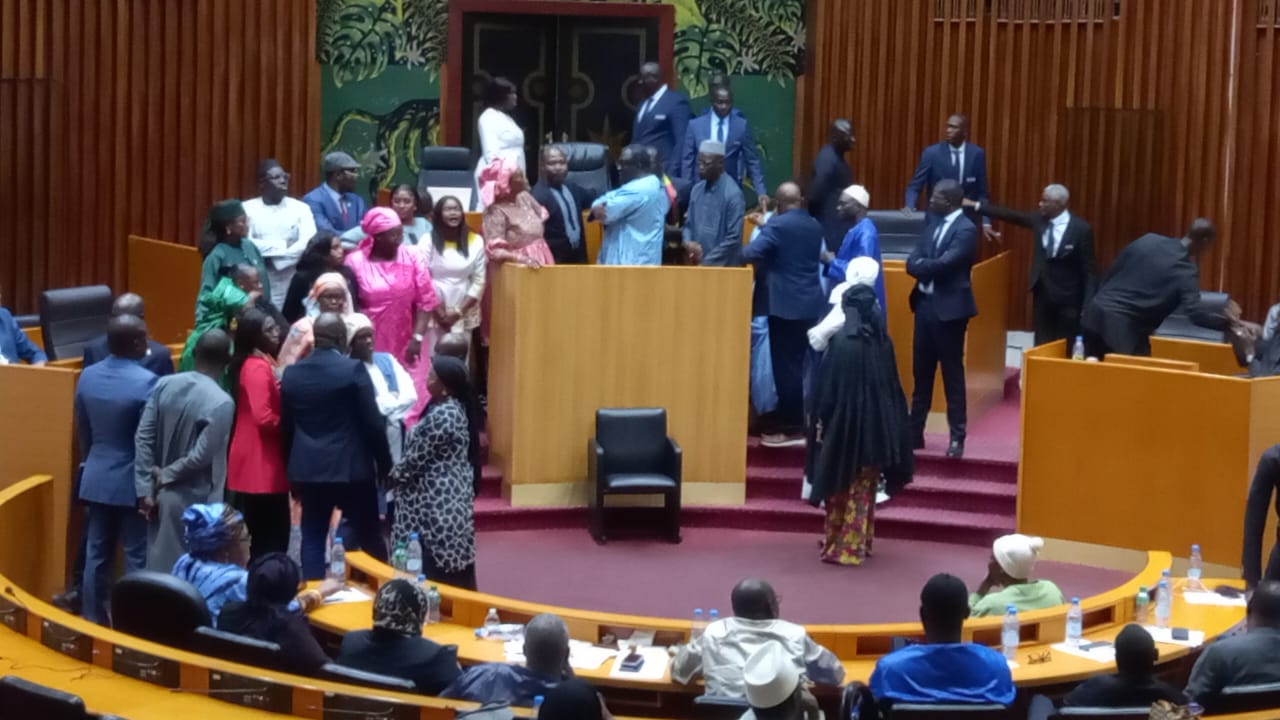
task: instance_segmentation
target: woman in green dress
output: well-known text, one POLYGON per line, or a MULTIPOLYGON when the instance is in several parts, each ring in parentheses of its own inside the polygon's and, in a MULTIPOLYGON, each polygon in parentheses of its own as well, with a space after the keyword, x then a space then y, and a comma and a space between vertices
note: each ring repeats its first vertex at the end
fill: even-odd
MULTIPOLYGON (((194 348, 200 337, 209 330, 217 328, 232 332, 231 322, 243 308, 254 305, 264 293, 261 282, 263 275, 258 269, 246 262, 233 267, 219 278, 216 284, 208 292, 202 291, 197 299, 195 326, 187 339, 180 359, 179 371, 194 370, 194 348)), ((228 386, 224 380, 224 389, 228 386)))
POLYGON ((210 208, 200 243, 200 251, 204 257, 198 298, 213 290, 222 278, 230 275, 235 266, 247 263, 258 269, 264 297, 271 297, 268 275, 264 261, 255 245, 246 239, 249 232, 248 221, 242 203, 233 199, 216 203, 210 208))

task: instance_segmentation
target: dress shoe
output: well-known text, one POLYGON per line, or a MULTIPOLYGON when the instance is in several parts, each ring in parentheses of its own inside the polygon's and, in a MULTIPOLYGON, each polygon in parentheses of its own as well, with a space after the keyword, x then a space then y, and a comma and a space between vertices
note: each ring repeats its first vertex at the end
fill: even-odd
POLYGON ((964 442, 961 440, 952 440, 950 443, 946 453, 946 456, 950 458, 962 458, 964 451, 964 442))
POLYGON ((76 615, 80 615, 82 610, 82 603, 81 594, 78 590, 73 588, 63 593, 54 595, 51 599, 52 604, 62 610, 76 615))

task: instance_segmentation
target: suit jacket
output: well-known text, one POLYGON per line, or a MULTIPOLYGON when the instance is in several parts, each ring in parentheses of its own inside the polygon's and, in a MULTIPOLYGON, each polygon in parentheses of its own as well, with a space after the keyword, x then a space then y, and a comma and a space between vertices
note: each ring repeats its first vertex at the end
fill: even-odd
POLYGON ((287 460, 287 477, 293 483, 356 483, 376 480, 390 472, 391 461, 383 418, 377 406, 372 382, 367 371, 361 362, 328 348, 315 351, 286 370, 281 381, 281 441, 283 453, 287 460))
POLYGON ((933 238, 935 231, 945 221, 942 216, 930 215, 924 229, 907 261, 906 272, 917 280, 910 297, 910 306, 914 312, 924 294, 920 287, 923 283, 932 282, 934 307, 939 319, 943 322, 970 318, 977 315, 977 308, 971 285, 971 268, 977 258, 977 228, 969 219, 961 214, 951 224, 935 245, 933 238))
POLYGON ((840 217, 837 208, 839 198, 844 189, 853 184, 853 173, 843 154, 836 151, 832 145, 828 144, 822 147, 814 162, 813 174, 808 193, 810 214, 822 223, 827 250, 833 252, 837 251, 853 223, 840 217))
POLYGON ((580 212, 590 210, 595 198, 589 191, 574 183, 567 181, 564 184, 576 202, 579 213, 578 224, 580 229, 581 241, 576 248, 571 245, 568 239, 560 203, 546 180, 540 180, 530 191, 538 203, 547 210, 548 216, 544 222, 544 237, 557 264, 584 264, 588 262, 586 246, 586 234, 580 212))
POLYGON ((74 404, 78 440, 83 467, 79 498, 87 502, 134 508, 137 502, 135 491, 135 436, 144 408, 157 379, 156 375, 132 359, 112 356, 82 371, 77 383, 74 404))
MULTIPOLYGON (((744 178, 750 178, 756 195, 767 195, 769 191, 763 172, 761 160, 752 131, 746 118, 739 113, 729 112, 725 145, 724 167, 726 173, 742 186, 744 178)), ((713 138, 713 120, 719 119, 711 109, 689 122, 684 138, 681 166, 681 177, 697 182, 698 176, 696 165, 698 149, 702 142, 713 138)))
POLYGON ((820 277, 821 270, 820 255, 823 241, 822 226, 803 209, 797 208, 773 216, 743 251, 743 259, 755 265, 757 273, 757 287, 763 287, 764 306, 752 313, 794 320, 816 320, 827 311, 827 301, 822 292, 820 277))
MULTIPOLYGON (((922 153, 918 165, 909 182, 904 195, 904 207, 915 208, 922 190, 927 199, 936 183, 943 179, 958 179, 952 164, 951 145, 945 141, 927 147, 922 153)), ((964 166, 962 187, 965 197, 985 205, 989 197, 985 150, 976 144, 966 142, 964 152, 964 166)), ((965 213, 975 225, 978 219, 974 213, 965 213)))
POLYGON ((364 199, 355 193, 344 193, 348 208, 346 224, 343 222, 341 210, 323 183, 309 192, 302 199, 311 209, 318 230, 329 230, 340 234, 359 225, 367 209, 364 199))
POLYGON ((672 178, 681 176, 680 153, 691 114, 687 96, 683 93, 668 87, 653 107, 641 118, 639 113, 647 100, 642 100, 633 121, 631 143, 656 147, 666 174, 672 178))
POLYGON ((1072 213, 1055 255, 1051 257, 1043 241, 1051 221, 1037 212, 1022 212, 983 202, 979 210, 985 215, 1029 228, 1033 234, 1033 254, 1028 277, 1028 289, 1043 293, 1054 305, 1081 308, 1092 298, 1097 286, 1096 263, 1092 230, 1086 221, 1072 213))
MULTIPOLYGON (((168 347, 158 342, 148 339, 149 352, 145 357, 137 362, 156 375, 161 377, 172 374, 174 370, 171 353, 168 347)), ((107 358, 110 354, 105 333, 84 346, 83 351, 82 368, 87 368, 107 358)))

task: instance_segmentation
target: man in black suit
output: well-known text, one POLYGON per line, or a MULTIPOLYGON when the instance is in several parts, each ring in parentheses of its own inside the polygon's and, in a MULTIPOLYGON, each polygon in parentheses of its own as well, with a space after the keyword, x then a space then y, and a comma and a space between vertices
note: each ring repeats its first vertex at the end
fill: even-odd
POLYGON ((323 312, 314 323, 315 349, 309 356, 286 369, 281 382, 281 440, 287 463, 287 476, 302 506, 302 569, 307 580, 325 577, 325 544, 333 508, 341 507, 363 551, 385 562, 388 554, 380 530, 376 483, 390 472, 391 462, 383 418, 377 406, 372 382, 362 363, 347 356, 347 329, 340 315, 323 312))
POLYGON ((847 119, 836 119, 830 127, 828 143, 821 148, 814 162, 813 175, 809 188, 809 213, 823 225, 826 249, 833 253, 838 250, 852 223, 841 216, 837 209, 841 193, 853 183, 853 173, 846 159, 846 154, 855 147, 856 140, 852 124, 847 119))
POLYGON ((906 264, 907 273, 917 280, 910 296, 910 305, 914 314, 913 383, 911 421, 917 449, 924 448, 924 431, 931 404, 936 368, 940 363, 946 398, 950 441, 947 457, 962 457, 967 422, 964 367, 964 343, 968 320, 978 313, 971 285, 971 269, 977 257, 977 229, 962 211, 963 190, 956 180, 944 179, 937 182, 930 197, 928 222, 906 264))
POLYGON ((558 265, 588 263, 582 219, 582 211, 590 209, 595 198, 589 191, 567 180, 568 168, 568 155, 562 147, 557 145, 548 145, 543 148, 541 155, 542 174, 541 179, 532 189, 532 196, 549 212, 544 224, 544 237, 558 265))
POLYGON ((1066 353, 1070 354, 1074 340, 1080 332, 1080 317, 1083 307, 1092 297, 1096 289, 1096 265, 1092 229, 1086 221, 1068 211, 1069 191, 1064 185, 1052 184, 1044 188, 1037 212, 1023 212, 1001 207, 989 202, 964 199, 964 206, 989 217, 1006 221, 1031 229, 1035 241, 1027 286, 1033 295, 1033 325, 1036 346, 1060 339, 1067 339, 1066 353))
MULTIPOLYGON (((138 362, 151 372, 161 377, 172 374, 174 370, 170 350, 164 345, 149 338, 147 354, 138 362)), ((111 316, 131 315, 143 320, 145 309, 142 297, 134 293, 125 293, 114 299, 111 310, 111 316)), ((110 354, 107 343, 107 335, 103 334, 83 347, 82 369, 107 358, 110 354)))

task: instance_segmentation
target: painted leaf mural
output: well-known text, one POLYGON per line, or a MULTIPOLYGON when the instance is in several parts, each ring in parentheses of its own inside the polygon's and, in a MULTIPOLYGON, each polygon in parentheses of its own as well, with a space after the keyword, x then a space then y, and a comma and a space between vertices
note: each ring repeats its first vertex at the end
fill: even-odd
POLYGON ((332 16, 320 20, 320 61, 332 69, 335 84, 340 87, 345 83, 368 79, 381 74, 392 61, 400 56, 404 37, 403 18, 399 2, 395 0, 348 0, 328 5, 332 16))

